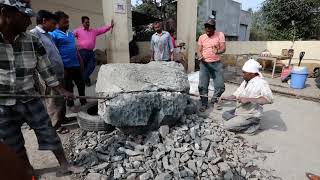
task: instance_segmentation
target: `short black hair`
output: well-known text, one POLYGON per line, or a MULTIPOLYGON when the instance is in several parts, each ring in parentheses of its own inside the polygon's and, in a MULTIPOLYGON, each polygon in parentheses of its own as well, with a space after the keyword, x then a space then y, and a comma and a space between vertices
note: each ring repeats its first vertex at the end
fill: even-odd
POLYGON ((91 19, 87 16, 82 16, 81 19, 82 24, 86 19, 89 20, 91 19))
POLYGON ((58 11, 56 12, 55 13, 56 17, 57 15, 58 21, 59 21, 64 18, 69 18, 69 16, 65 13, 62 11, 58 11))
POLYGON ((36 21, 37 25, 41 24, 43 23, 43 19, 49 20, 53 20, 57 21, 60 19, 57 17, 58 16, 46 10, 39 10, 36 17, 36 21))
POLYGON ((14 12, 12 13, 19 12, 19 10, 17 8, 3 4, 0 4, 0 9, 4 8, 9 12, 14 12))
POLYGON ((215 30, 216 30, 216 25, 212 25, 207 24, 203 25, 206 27, 204 28, 211 28, 215 30))

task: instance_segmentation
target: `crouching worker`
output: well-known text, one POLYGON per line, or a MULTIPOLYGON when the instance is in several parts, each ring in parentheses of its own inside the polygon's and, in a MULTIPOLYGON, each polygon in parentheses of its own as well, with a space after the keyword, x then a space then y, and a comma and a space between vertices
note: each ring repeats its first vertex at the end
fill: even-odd
POLYGON ((224 112, 222 116, 225 121, 224 124, 224 128, 230 131, 249 134, 253 134, 259 129, 260 125, 260 121, 263 114, 263 105, 267 104, 271 104, 273 101, 273 97, 272 92, 267 82, 263 79, 261 74, 258 70, 262 67, 258 62, 253 59, 249 59, 244 65, 242 69, 243 75, 244 80, 240 86, 232 96, 226 97, 221 97, 220 101, 226 100, 230 100, 237 99, 237 106, 234 110, 224 112))

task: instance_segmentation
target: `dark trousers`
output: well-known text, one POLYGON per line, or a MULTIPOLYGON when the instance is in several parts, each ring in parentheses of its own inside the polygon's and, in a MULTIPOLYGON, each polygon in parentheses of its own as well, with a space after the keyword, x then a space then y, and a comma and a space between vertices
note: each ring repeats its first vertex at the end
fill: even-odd
MULTIPOLYGON (((200 95, 208 96, 208 90, 210 79, 211 78, 213 79, 215 91, 214 92, 213 99, 211 100, 215 101, 224 93, 225 89, 224 79, 223 74, 223 65, 220 61, 209 63, 201 61, 200 64, 199 84, 198 88, 199 90, 200 95)), ((208 105, 208 97, 201 97, 202 105, 208 105)))
POLYGON ((84 62, 84 67, 83 76, 84 80, 89 80, 90 76, 93 72, 96 66, 96 61, 94 52, 91 50, 81 49, 80 51, 79 49, 80 55, 82 58, 84 62))
MULTIPOLYGON (((80 68, 81 67, 76 67, 72 68, 65 68, 64 71, 65 76, 64 83, 65 89, 73 93, 73 90, 74 86, 73 81, 76 85, 78 90, 78 94, 81 96, 85 96, 85 85, 80 68)), ((72 107, 70 106, 74 106, 74 102, 73 100, 69 100, 68 102, 67 100, 67 106, 72 107)), ((80 102, 83 106, 86 102, 86 100, 84 99, 80 99, 80 102)))

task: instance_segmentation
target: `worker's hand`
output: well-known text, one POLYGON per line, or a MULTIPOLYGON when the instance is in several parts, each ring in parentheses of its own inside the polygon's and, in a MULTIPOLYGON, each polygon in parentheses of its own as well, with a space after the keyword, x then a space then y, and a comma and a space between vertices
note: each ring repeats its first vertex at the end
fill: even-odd
POLYGON ((67 100, 73 100, 74 98, 74 97, 73 93, 72 93, 68 91, 63 88, 60 93, 63 97, 64 95, 64 98, 67 100))
POLYGON ((111 23, 111 28, 115 27, 114 26, 114 20, 112 18, 111 23))
POLYGON ((241 98, 238 98, 238 101, 243 104, 247 104, 251 102, 250 98, 243 97, 239 97, 241 98))

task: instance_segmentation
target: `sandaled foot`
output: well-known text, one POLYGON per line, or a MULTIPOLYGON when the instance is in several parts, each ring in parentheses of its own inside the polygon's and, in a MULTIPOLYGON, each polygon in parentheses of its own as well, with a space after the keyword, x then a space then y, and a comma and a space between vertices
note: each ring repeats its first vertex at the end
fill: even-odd
POLYGON ((306 176, 311 180, 320 180, 320 176, 315 175, 311 173, 306 173, 306 176))
POLYGON ((68 129, 64 127, 59 127, 56 131, 58 132, 56 133, 62 134, 66 134, 70 132, 69 129, 68 129))
POLYGON ((200 107, 199 111, 201 112, 205 112, 208 108, 209 107, 204 105, 200 107))

